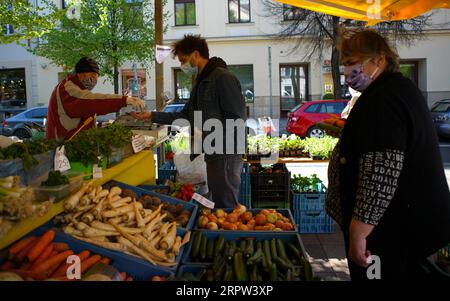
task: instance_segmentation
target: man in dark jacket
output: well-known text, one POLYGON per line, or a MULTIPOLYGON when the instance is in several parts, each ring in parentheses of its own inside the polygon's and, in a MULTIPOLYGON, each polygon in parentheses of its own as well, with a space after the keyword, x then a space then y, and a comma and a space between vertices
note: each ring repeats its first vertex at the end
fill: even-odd
POLYGON ((237 78, 227 70, 227 65, 221 58, 215 57, 210 59, 208 46, 205 39, 194 35, 187 35, 173 45, 173 55, 178 57, 183 72, 196 76, 190 98, 182 111, 177 113, 171 112, 148 112, 132 115, 138 119, 146 119, 151 118, 153 123, 171 124, 178 119, 188 120, 191 126, 191 132, 194 136, 194 127, 200 129, 207 170, 207 179, 210 192, 209 196, 217 208, 233 208, 237 206, 242 166, 242 155, 245 150, 245 131, 246 109, 239 82, 237 78), (197 117, 200 112, 202 116, 200 125, 197 117), (212 142, 208 150, 207 142, 212 142), (217 132, 223 137, 217 138, 217 132), (231 125, 234 121, 237 126, 231 125), (196 116, 194 120, 194 111, 196 116))

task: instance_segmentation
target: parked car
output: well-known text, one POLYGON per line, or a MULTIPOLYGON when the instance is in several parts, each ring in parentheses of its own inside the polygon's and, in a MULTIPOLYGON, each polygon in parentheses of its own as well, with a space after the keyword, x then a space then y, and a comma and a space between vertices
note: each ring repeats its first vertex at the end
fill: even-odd
POLYGON ((288 120, 286 129, 289 134, 294 134, 301 137, 323 137, 325 133, 316 124, 330 117, 330 115, 334 115, 340 117, 341 112, 343 111, 349 100, 319 100, 317 101, 311 101, 300 104, 293 108, 288 115, 288 120))
POLYGON ((431 113, 433 122, 434 122, 437 133, 440 138, 450 138, 450 99, 445 99, 440 101, 439 101, 434 104, 431 109, 431 113))
POLYGON ((44 128, 44 121, 47 116, 47 107, 35 107, 24 111, 12 117, 5 119, 2 123, 2 135, 7 136, 16 136, 21 139, 27 139, 32 137, 33 133, 33 129, 39 128, 42 129, 44 128))

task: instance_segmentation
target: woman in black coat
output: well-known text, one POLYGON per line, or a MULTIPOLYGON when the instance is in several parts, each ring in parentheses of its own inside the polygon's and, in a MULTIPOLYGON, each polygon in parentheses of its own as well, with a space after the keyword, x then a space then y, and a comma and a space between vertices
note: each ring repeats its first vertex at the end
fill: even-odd
POLYGON ((340 40, 341 61, 345 67, 345 74, 348 85, 362 94, 349 116, 329 165, 329 189, 327 197, 327 211, 343 229, 350 272, 352 280, 365 280, 373 278, 390 279, 404 279, 420 277, 419 263, 450 242, 450 195, 444 172, 436 134, 427 105, 420 90, 408 79, 399 73, 399 57, 383 37, 372 29, 345 33, 340 40))

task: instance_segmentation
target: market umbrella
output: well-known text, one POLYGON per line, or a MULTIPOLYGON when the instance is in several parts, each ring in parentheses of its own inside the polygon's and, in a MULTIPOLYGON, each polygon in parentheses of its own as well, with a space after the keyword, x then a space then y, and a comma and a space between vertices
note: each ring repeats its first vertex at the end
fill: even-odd
POLYGON ((450 8, 450 0, 333 0, 275 0, 278 2, 326 14, 338 16, 344 18, 369 22, 368 25, 372 25, 384 21, 390 21, 408 19, 416 17, 429 11, 436 8, 450 8))

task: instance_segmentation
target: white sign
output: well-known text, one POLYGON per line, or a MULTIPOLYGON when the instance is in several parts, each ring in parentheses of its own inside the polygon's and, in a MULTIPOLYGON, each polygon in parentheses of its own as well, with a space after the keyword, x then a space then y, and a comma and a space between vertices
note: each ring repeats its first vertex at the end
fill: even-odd
POLYGON ((134 153, 137 153, 141 151, 146 148, 146 141, 144 136, 142 135, 136 135, 132 137, 132 145, 134 153))
POLYGON ((77 0, 76 2, 67 9, 66 15, 69 20, 79 20, 81 16, 81 7, 80 0, 77 0))
POLYGON ((93 179, 99 179, 103 177, 102 172, 102 167, 100 166, 97 165, 99 164, 94 164, 93 167, 93 179))
POLYGON ((196 193, 195 192, 191 198, 195 200, 204 206, 208 208, 213 209, 215 207, 215 203, 200 195, 196 193))
POLYGON ((71 169, 70 163, 66 155, 65 154, 65 149, 64 145, 62 146, 57 148, 55 153, 54 162, 54 170, 57 171, 63 172, 71 169))
POLYGON ((172 48, 168 46, 158 45, 156 45, 156 60, 158 64, 161 64, 170 54, 172 50, 172 48))

